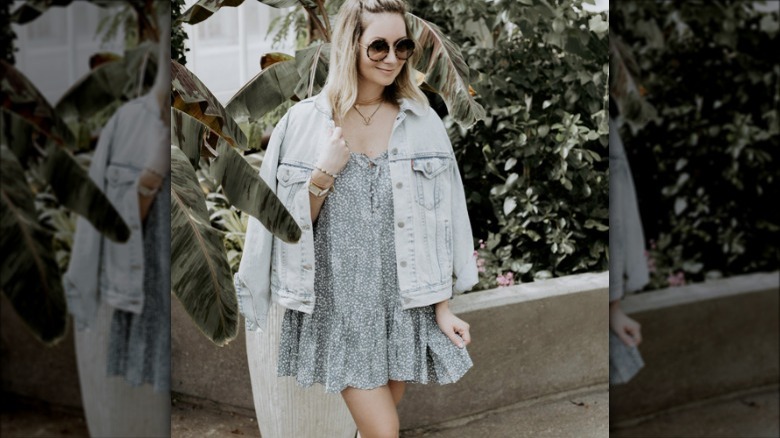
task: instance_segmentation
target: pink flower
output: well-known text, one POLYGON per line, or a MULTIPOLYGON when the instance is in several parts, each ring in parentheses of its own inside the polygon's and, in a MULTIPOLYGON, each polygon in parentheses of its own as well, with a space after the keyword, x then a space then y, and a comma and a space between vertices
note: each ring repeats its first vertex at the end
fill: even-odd
POLYGON ((483 239, 480 239, 479 241, 479 245, 480 249, 482 249, 486 248, 486 245, 483 239))
POLYGON ((680 271, 678 271, 678 272, 674 274, 670 274, 667 278, 668 283, 671 287, 675 287, 685 285, 686 283, 684 272, 680 271))
POLYGON ((656 249, 657 246, 655 240, 650 239, 652 240, 649 241, 651 249, 656 249))
POLYGON ((477 261, 478 272, 483 273, 485 272, 485 260, 481 258, 478 258, 477 261))
POLYGON ((648 270, 651 273, 657 272, 656 271, 655 259, 652 256, 648 251, 645 251, 645 256, 647 260, 647 264, 648 270))
POLYGON ((499 287, 510 286, 514 284, 513 274, 511 271, 501 275, 497 275, 496 279, 498 283, 499 287))

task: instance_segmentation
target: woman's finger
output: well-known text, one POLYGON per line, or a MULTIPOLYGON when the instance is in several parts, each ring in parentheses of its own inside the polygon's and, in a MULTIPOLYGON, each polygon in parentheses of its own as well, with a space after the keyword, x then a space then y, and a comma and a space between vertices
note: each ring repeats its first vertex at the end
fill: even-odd
POLYGON ((631 333, 631 334, 634 341, 634 345, 637 346, 641 343, 642 339, 641 335, 641 331, 638 328, 632 327, 627 330, 631 333))
POLYGON ((463 347, 463 342, 459 336, 457 335, 453 329, 450 329, 446 334, 455 345, 461 348, 463 347))
POLYGON ((462 329, 460 333, 462 338, 463 338, 465 345, 469 345, 471 341, 471 339, 470 332, 468 328, 464 329, 462 329))
POLYGON ((633 338, 628 334, 628 330, 624 329, 617 332, 618 337, 619 337, 624 344, 628 346, 635 346, 635 342, 633 338))

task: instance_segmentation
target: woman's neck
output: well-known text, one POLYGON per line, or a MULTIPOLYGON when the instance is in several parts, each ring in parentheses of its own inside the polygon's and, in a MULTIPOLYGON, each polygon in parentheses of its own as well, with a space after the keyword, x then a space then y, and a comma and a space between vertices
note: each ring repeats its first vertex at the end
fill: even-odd
POLYGON ((361 104, 368 104, 372 103, 377 102, 381 99, 384 92, 384 86, 377 84, 371 83, 367 83, 364 81, 358 83, 358 92, 356 100, 356 103, 361 104))

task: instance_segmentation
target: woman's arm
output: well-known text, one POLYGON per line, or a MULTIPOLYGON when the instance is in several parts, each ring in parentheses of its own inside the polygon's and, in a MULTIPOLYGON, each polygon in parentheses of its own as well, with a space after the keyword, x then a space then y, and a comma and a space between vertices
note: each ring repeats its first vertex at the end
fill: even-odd
MULTIPOLYGON (((335 179, 332 177, 325 174, 318 169, 314 169, 311 176, 311 181, 319 187, 323 188, 332 188, 335 179)), ((319 197, 310 192, 309 195, 311 215, 312 224, 315 222, 324 203, 328 195, 319 197)))
POLYGON ((609 302, 609 322, 611 330, 616 333, 623 343, 628 346, 637 346, 642 342, 641 329, 641 325, 635 320, 631 318, 624 312, 620 306, 620 299, 609 302))
MULTIPOLYGON (((332 188, 335 181, 334 177, 327 174, 337 175, 346 165, 350 156, 350 152, 343 137, 341 127, 336 127, 331 133, 330 139, 325 148, 321 151, 311 175, 311 180, 314 184, 323 189, 332 188)), ((319 197, 309 192, 311 219, 313 224, 314 223, 324 202, 328 195, 319 197)))
POLYGON ((441 331, 457 346, 461 348, 471 343, 470 325, 452 313, 449 307, 449 299, 444 300, 435 304, 435 315, 437 323, 441 331))

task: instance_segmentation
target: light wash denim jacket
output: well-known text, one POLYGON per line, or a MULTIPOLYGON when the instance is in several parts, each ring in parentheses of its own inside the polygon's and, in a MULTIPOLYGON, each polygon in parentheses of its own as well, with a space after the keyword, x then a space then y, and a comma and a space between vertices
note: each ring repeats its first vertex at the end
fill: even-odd
POLYGON ((67 271, 63 277, 63 286, 69 311, 73 316, 78 329, 87 328, 94 322, 100 302, 104 300, 114 308, 134 313, 141 313, 144 304, 143 283, 143 271, 144 267, 142 226, 139 211, 137 185, 138 178, 150 155, 158 151, 163 136, 169 142, 169 129, 160 121, 159 108, 152 95, 148 94, 130 101, 121 106, 102 129, 89 169, 89 176, 104 193, 130 229, 130 237, 125 243, 118 243, 104 237, 84 217, 78 216, 71 255, 67 271), (106 284, 100 284, 99 277, 101 265, 105 272, 106 284))
MULTIPOLYGON (((471 289, 478 281, 478 276, 471 229, 462 182, 451 144, 442 121, 431 108, 422 106, 410 100, 401 100, 388 147, 388 153, 395 218, 395 243, 399 291, 404 310, 434 304, 471 289)), ((313 230, 310 212, 308 182, 320 149, 328 140, 328 130, 334 126, 330 104, 323 93, 294 105, 275 127, 266 151, 259 174, 290 212, 303 231, 298 244, 288 244, 275 237, 255 218, 250 217, 246 235, 244 250, 235 282, 240 311, 245 318, 248 331, 264 330, 271 299, 286 308, 312 314, 316 297, 314 289, 315 268, 313 230)))

